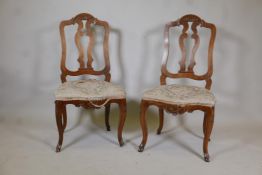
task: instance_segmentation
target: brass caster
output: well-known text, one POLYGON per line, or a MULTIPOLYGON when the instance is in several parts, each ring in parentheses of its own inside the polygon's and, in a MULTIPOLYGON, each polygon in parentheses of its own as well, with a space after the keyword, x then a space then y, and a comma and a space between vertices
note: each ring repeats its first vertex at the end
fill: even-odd
POLYGON ((56 152, 60 152, 61 150, 61 146, 63 146, 58 144, 56 148, 56 152))
POLYGON ((141 144, 139 146, 138 152, 143 152, 144 150, 145 145, 141 144))
POLYGON ((204 161, 206 162, 210 162, 210 158, 208 153, 205 153, 204 156, 204 161))
POLYGON ((123 140, 119 141, 120 148, 121 147, 125 144, 124 143, 123 140))

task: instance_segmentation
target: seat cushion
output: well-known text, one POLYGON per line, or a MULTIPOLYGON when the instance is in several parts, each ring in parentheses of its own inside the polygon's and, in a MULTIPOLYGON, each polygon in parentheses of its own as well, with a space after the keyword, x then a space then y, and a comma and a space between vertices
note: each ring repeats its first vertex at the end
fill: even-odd
POLYGON ((143 96, 143 100, 148 100, 167 103, 171 104, 180 105, 195 105, 214 106, 215 104, 215 98, 213 94, 208 90, 204 88, 200 87, 183 85, 163 85, 147 91, 146 91, 143 96))
POLYGON ((56 100, 64 101, 75 100, 94 100, 115 99, 121 99, 125 98, 125 91, 119 86, 109 82, 91 79, 87 80, 68 81, 63 83, 59 86, 59 87, 55 92, 55 96, 56 100))

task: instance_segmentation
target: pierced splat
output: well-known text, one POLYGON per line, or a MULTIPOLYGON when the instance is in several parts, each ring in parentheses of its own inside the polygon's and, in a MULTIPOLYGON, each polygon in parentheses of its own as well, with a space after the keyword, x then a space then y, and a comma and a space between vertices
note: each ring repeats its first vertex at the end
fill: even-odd
POLYGON ((188 23, 184 23, 182 24, 184 28, 183 29, 182 33, 179 38, 179 44, 182 54, 181 52, 182 56, 180 63, 179 61, 180 67, 179 73, 180 71, 181 73, 186 71, 186 51, 184 42, 186 38, 187 40, 188 34, 186 33, 189 27, 188 23))
POLYGON ((197 26, 200 24, 195 22, 191 25, 191 28, 193 32, 193 34, 191 36, 192 40, 193 38, 195 42, 194 41, 194 45, 193 47, 191 56, 190 63, 188 67, 188 72, 193 72, 193 69, 196 63, 195 60, 195 56, 196 52, 199 47, 200 40, 199 37, 197 30, 197 26))
POLYGON ((199 38, 197 30, 197 26, 200 25, 201 21, 202 20, 197 19, 197 17, 193 16, 189 17, 188 15, 187 17, 183 17, 179 20, 178 24, 183 26, 182 34, 180 35, 179 40, 179 44, 181 51, 181 56, 182 54, 181 61, 178 63, 180 64, 180 68, 179 73, 192 72, 193 72, 193 68, 195 65, 195 54, 199 46, 199 38), (187 68, 186 65, 186 56, 185 41, 188 37, 188 32, 187 34, 189 27, 189 23, 193 23, 191 25, 191 29, 193 32, 193 34, 191 36, 192 40, 193 38, 195 42, 194 43, 190 60, 190 63, 187 68))
POLYGON ((94 32, 92 32, 92 29, 96 22, 97 21, 83 20, 78 20, 77 22, 78 26, 77 33, 76 31, 75 38, 75 43, 77 47, 79 54, 78 63, 79 61, 80 66, 79 70, 82 69, 88 69, 93 70, 92 64, 93 60, 92 54, 94 43, 94 32), (84 50, 83 46, 81 42, 81 37, 84 37, 82 36, 87 36, 89 37, 89 41, 87 51, 87 55, 88 61, 87 60, 87 65, 85 68, 84 57, 84 50))
POLYGON ((82 13, 73 18, 69 20, 63 21, 60 24, 60 32, 62 48, 61 71, 62 71, 61 78, 62 82, 66 81, 66 75, 75 76, 87 74, 94 75, 104 75, 106 81, 110 81, 110 66, 108 48, 109 30, 109 26, 107 22, 99 20, 91 15, 86 13, 82 13), (65 62, 66 60, 66 44, 64 28, 70 25, 78 24, 77 30, 75 36, 75 42, 78 52, 79 56, 78 54, 79 69, 76 71, 67 70, 65 62), (104 29, 103 47, 105 66, 102 70, 96 70, 92 67, 93 59, 92 53, 95 42, 95 35, 93 31, 94 25, 102 26, 104 29), (89 39, 87 49, 83 47, 81 40, 82 36, 87 36, 89 39), (87 52, 87 62, 85 66, 85 52, 87 52))
POLYGON ((161 79, 161 83, 162 85, 166 83, 166 77, 173 78, 188 78, 196 80, 206 80, 206 88, 210 90, 211 84, 211 78, 213 71, 213 50, 215 37, 216 33, 216 29, 214 25, 206 22, 197 16, 195 15, 186 15, 181 18, 175 21, 168 23, 165 28, 164 37, 164 52, 162 61, 162 65, 161 72, 162 72, 161 79), (198 27, 203 28, 208 28, 211 32, 208 50, 208 70, 205 74, 201 75, 196 75, 193 70, 195 65, 196 65, 195 56, 200 44, 200 38, 198 34, 198 27), (172 73, 167 70, 167 63, 169 52, 169 29, 172 27, 177 27, 178 25, 183 27, 181 35, 179 37, 179 46, 181 50, 181 59, 179 62, 180 68, 178 73, 172 73), (185 40, 189 37, 188 31, 190 30, 193 32, 190 36, 194 41, 194 42, 190 56, 190 61, 188 67, 186 64, 186 56, 185 40))
POLYGON ((85 68, 84 61, 84 51, 83 46, 81 42, 81 38, 85 33, 85 32, 83 28, 83 23, 82 21, 78 21, 77 24, 78 24, 78 28, 76 33, 75 36, 75 43, 78 50, 79 55, 78 57, 78 61, 80 65, 80 68, 78 69, 83 69, 85 68))

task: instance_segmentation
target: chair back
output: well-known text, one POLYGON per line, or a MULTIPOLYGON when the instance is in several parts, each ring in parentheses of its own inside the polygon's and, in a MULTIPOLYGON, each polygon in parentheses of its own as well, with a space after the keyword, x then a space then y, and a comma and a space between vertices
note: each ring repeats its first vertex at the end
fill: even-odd
POLYGON ((66 81, 66 76, 70 76, 89 75, 93 75, 97 76, 104 75, 105 77, 105 81, 110 81, 111 76, 110 71, 109 50, 108 46, 109 38, 109 26, 107 22, 98 19, 87 13, 81 13, 71 19, 62 21, 60 24, 60 32, 62 51, 61 62, 60 66, 61 70, 61 81, 64 82, 66 81), (78 57, 77 61, 79 62, 79 66, 78 70, 74 71, 70 70, 66 67, 67 51, 66 49, 67 47, 65 32, 65 27, 77 24, 77 29, 74 38, 75 43, 78 53, 78 57), (103 53, 105 65, 103 69, 99 70, 94 70, 92 65, 93 61, 93 50, 95 42, 95 34, 92 29, 95 25, 103 27, 104 31, 103 44, 103 53), (89 39, 88 47, 84 48, 80 38, 86 35, 89 39), (87 51, 87 63, 85 63, 84 56, 87 51))
POLYGON ((202 80, 206 81, 206 88, 209 89, 211 88, 212 81, 211 77, 213 72, 213 51, 216 33, 216 28, 214 24, 208 23, 202 19, 195 15, 190 14, 186 15, 175 21, 170 22, 165 26, 164 35, 164 51, 162 61, 161 74, 160 81, 161 85, 166 85, 166 78, 189 78, 195 80, 202 80), (177 26, 182 26, 182 30, 181 34, 178 39, 179 41, 179 45, 181 52, 181 59, 179 62, 180 67, 178 73, 173 73, 169 72, 167 68, 167 64, 169 52, 169 47, 170 43, 169 38, 169 32, 170 28, 175 27, 179 27, 177 26), (201 75, 197 75, 194 71, 194 67, 196 63, 195 59, 195 55, 199 47, 200 42, 200 38, 198 34, 198 28, 205 28, 210 30, 210 36, 209 40, 207 60, 208 64, 207 72, 201 75), (190 60, 188 65, 186 65, 186 52, 185 41, 189 36, 188 32, 191 30, 192 31, 191 38, 194 40, 194 44, 192 48, 190 60))

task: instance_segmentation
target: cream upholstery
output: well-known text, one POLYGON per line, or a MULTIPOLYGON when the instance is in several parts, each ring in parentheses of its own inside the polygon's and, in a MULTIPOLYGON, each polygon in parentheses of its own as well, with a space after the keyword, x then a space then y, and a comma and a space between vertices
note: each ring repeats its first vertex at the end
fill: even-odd
POLYGON ((154 101, 167 103, 179 105, 187 105, 185 104, 193 105, 197 105, 214 106, 215 102, 215 98, 213 94, 208 90, 204 88, 192 86, 180 85, 163 85, 156 88, 149 90, 144 93, 143 98, 145 100, 150 100, 154 101))
POLYGON ((90 80, 86 80, 68 81, 60 85, 58 89, 56 90, 55 95, 56 100, 66 101, 73 100, 94 100, 115 99, 120 99, 125 98, 125 92, 121 87, 109 82, 91 79, 90 80))

